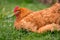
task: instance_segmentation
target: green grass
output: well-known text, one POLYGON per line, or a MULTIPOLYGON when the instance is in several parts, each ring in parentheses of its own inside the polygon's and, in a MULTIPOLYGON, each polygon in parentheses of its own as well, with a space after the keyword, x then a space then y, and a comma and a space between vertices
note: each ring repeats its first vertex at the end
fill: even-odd
MULTIPOLYGON (((60 40, 60 32, 54 31, 56 32, 48 32, 41 34, 30 32, 28 32, 24 30, 17 30, 14 28, 14 24, 15 16, 11 18, 7 19, 5 18, 11 16, 13 14, 13 10, 16 5, 17 7, 17 5, 21 7, 25 7, 35 11, 43 9, 49 7, 46 5, 44 5, 40 3, 24 3, 26 2, 19 3, 19 1, 15 1, 11 0, 12 1, 7 1, 1 0, 3 1, 0 0, 0 40, 60 40)), ((20 0, 20 1, 21 1, 22 0, 20 0)))

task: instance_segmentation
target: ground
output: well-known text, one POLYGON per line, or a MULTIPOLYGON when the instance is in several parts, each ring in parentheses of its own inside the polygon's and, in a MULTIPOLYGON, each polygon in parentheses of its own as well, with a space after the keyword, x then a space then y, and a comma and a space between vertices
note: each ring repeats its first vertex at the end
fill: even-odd
POLYGON ((52 32, 48 32, 41 34, 30 32, 28 32, 24 30, 17 30, 14 28, 14 24, 15 16, 14 16, 10 18, 8 17, 12 16, 14 7, 18 5, 18 6, 23 7, 25 7, 35 11, 40 10, 41 10, 48 7, 49 6, 39 3, 24 3, 26 2, 20 3, 19 1, 17 2, 15 1, 14 3, 14 0, 8 1, 4 0, 6 1, 3 0, 0 0, 0 40, 60 40, 60 31, 58 32, 56 31, 52 32))

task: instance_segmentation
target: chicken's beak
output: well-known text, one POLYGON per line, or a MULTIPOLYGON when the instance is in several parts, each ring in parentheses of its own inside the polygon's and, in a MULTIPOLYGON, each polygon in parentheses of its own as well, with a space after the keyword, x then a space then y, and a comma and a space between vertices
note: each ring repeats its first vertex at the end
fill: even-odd
POLYGON ((18 12, 15 12, 15 14, 13 14, 5 18, 7 19, 11 18, 16 15, 20 13, 20 11, 16 11, 18 12))

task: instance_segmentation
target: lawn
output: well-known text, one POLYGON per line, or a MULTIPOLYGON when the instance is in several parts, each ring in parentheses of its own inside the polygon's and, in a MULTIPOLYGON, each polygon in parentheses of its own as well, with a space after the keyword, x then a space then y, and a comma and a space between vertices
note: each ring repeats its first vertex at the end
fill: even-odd
POLYGON ((10 18, 8 17, 12 16, 13 13, 14 15, 13 10, 15 6, 25 7, 35 11, 44 9, 45 8, 49 7, 49 5, 45 5, 40 3, 37 3, 36 1, 33 3, 32 4, 30 0, 30 4, 29 1, 25 2, 27 1, 17 0, 0 0, 0 40, 60 40, 60 32, 55 31, 53 32, 48 32, 41 34, 30 32, 25 31, 27 30, 24 30, 20 29, 22 30, 17 30, 14 28, 14 24, 15 16, 14 16, 10 18))

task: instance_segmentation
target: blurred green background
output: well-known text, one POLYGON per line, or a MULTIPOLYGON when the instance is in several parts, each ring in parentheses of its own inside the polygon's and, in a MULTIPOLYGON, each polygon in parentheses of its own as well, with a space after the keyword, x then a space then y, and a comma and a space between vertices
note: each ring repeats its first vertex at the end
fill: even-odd
POLYGON ((47 5, 43 4, 37 0, 0 0, 0 40, 60 40, 60 32, 55 31, 53 32, 48 32, 41 34, 30 32, 25 31, 27 30, 24 30, 20 29, 22 30, 17 30, 14 28, 14 24, 15 16, 14 16, 10 18, 8 17, 12 16, 14 7, 16 6, 23 7, 30 9, 34 11, 36 11, 44 9, 49 7, 51 5, 47 5))

